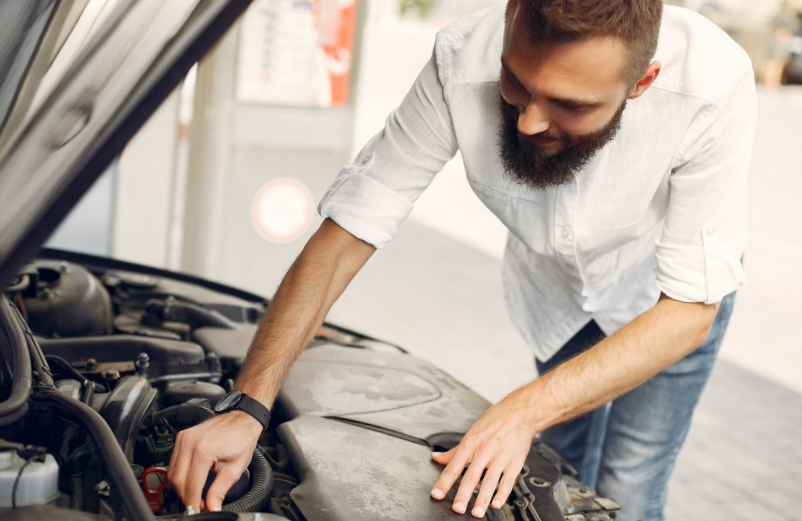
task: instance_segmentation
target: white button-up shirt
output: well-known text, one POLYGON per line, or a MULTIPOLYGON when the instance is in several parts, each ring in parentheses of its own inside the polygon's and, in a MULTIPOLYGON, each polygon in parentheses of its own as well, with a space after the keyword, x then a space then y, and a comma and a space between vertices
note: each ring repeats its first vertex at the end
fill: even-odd
POLYGON ((502 265, 505 297, 512 320, 540 360, 548 359, 592 318, 609 336, 655 304, 661 292, 680 301, 716 303, 743 283, 742 257, 747 235, 747 180, 756 116, 756 97, 752 65, 746 53, 713 23, 691 11, 666 5, 656 58, 663 65, 659 77, 643 96, 628 103, 619 132, 569 184, 540 190, 516 183, 505 174, 498 152, 498 85, 504 21, 503 7, 489 9, 443 30, 437 36, 433 54, 399 108, 390 115, 383 130, 365 145, 352 164, 343 169, 322 199, 317 210, 359 238, 378 247, 389 241, 409 214, 416 199, 458 149, 462 153, 468 182, 480 199, 510 229, 502 265))

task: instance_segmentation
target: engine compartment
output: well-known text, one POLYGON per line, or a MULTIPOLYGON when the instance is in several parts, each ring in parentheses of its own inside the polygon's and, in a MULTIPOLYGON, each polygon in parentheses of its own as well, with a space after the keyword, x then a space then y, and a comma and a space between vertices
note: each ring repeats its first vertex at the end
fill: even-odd
MULTIPOLYGON (((185 508, 166 482, 166 473, 177 432, 213 416, 211 408, 232 386, 268 302, 259 296, 193 277, 96 257, 52 251, 28 266, 4 293, 28 325, 28 333, 46 356, 37 376, 51 376, 56 399, 81 403, 98 413, 112 434, 152 514, 164 519, 181 517, 185 508)), ((265 513, 261 519, 316 520, 443 520, 457 517, 444 502, 430 501, 428 491, 440 471, 430 458, 432 448, 450 449, 489 404, 445 372, 391 344, 326 324, 292 367, 275 405, 270 427, 265 430, 247 471, 227 495, 223 514, 200 514, 197 519, 250 519, 253 513, 265 513)), ((0 504, 2 518, 32 520, 47 516, 80 519, 83 512, 99 514, 105 519, 129 519, 130 502, 88 426, 48 400, 32 399, 26 415, 0 428, 0 453, 13 451, 32 460, 46 453, 57 461, 57 499, 7 510, 0 504)), ((535 442, 511 498, 501 510, 488 512, 488 520, 607 521, 614 519, 619 505, 583 487, 575 478, 576 472, 548 447, 535 442)), ((7 399, 11 382, 0 378, 0 401, 7 399)))

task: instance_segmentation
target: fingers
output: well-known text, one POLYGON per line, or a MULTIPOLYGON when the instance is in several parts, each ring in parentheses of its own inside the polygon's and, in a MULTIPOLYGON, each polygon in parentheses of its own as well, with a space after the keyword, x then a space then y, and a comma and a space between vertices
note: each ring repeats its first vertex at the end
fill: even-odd
POLYGON ((208 511, 220 511, 226 494, 237 481, 240 477, 242 473, 237 465, 233 464, 229 464, 220 467, 215 479, 208 491, 205 500, 208 511))
MULTIPOLYGON (((463 476, 452 507, 454 511, 460 514, 464 514, 474 491, 478 486, 485 469, 495 455, 495 446, 491 445, 485 445, 479 447, 478 454, 474 458, 468 469, 463 476)), ((492 487, 495 488, 495 483, 492 487)))
POLYGON ((181 500, 186 503, 186 498, 185 487, 187 474, 192 456, 192 450, 187 448, 187 431, 182 431, 178 433, 168 469, 168 481, 172 484, 181 500))
POLYGON ((203 492, 212 465, 222 470, 231 466, 230 474, 215 478, 212 503, 207 507, 221 509, 223 499, 231 485, 237 481, 249 462, 262 431, 261 425, 245 413, 236 414, 240 411, 230 413, 212 418, 194 427, 178 433, 168 469, 168 479, 185 505, 201 509, 204 505, 203 492), (233 470, 239 468, 239 474, 233 470))
POLYGON ((456 448, 453 448, 445 452, 432 452, 432 459, 438 463, 444 465, 448 463, 452 458, 456 448))
POLYGON ((451 508, 460 515, 466 512, 474 491, 479 488, 471 513, 474 517, 483 518, 492 502, 493 509, 501 509, 510 495, 523 465, 529 446, 527 441, 522 442, 520 449, 508 454, 500 448, 499 442, 491 441, 483 442, 471 450, 471 440, 465 440, 465 444, 457 447, 445 453, 433 453, 432 457, 439 463, 447 463, 432 491, 432 498, 443 499, 457 480, 461 481, 451 508), (467 464, 467 469, 463 475, 461 474, 467 464))
POLYGON ((202 492, 212 466, 215 461, 206 455, 206 451, 203 442, 196 444, 192 456, 191 466, 188 470, 184 491, 184 505, 191 506, 202 509, 202 492))
POLYGON ((477 497, 472 510, 472 516, 482 518, 486 512, 501 477, 504 466, 493 463, 486 471, 477 497))
POLYGON ((522 462, 521 464, 511 465, 505 470, 497 489, 491 506, 496 509, 500 509, 505 503, 513 489, 514 486, 522 467, 522 462))
POLYGON ((456 448, 452 449, 453 454, 445 468, 441 473, 431 492, 431 496, 436 500, 440 500, 444 499, 454 483, 458 480, 470 458, 473 451, 472 443, 464 439, 456 448))

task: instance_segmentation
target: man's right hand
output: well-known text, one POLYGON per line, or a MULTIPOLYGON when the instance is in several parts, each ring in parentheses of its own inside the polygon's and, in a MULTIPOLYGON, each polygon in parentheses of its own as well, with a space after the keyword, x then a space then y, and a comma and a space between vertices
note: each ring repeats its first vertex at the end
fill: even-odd
POLYGON ((227 491, 238 481, 250 462, 262 431, 262 425, 248 414, 240 411, 232 411, 212 418, 196 426, 178 433, 172 455, 168 471, 168 479, 185 505, 194 507, 199 510, 220 511, 227 491), (204 499, 201 493, 211 470, 215 470, 216 476, 204 499))
MULTIPOLYGON (((281 383, 294 360, 315 335, 332 305, 375 250, 373 246, 352 235, 330 219, 325 219, 286 274, 273 298, 256 334, 237 378, 237 388, 268 406, 277 398, 281 383)), ((216 417, 178 434, 168 472, 168 479, 186 506, 213 511, 220 510, 226 493, 238 480, 250 462, 262 429, 261 424, 246 413, 235 410, 216 417), (217 476, 203 499, 202 492, 210 470, 214 470, 217 476)))

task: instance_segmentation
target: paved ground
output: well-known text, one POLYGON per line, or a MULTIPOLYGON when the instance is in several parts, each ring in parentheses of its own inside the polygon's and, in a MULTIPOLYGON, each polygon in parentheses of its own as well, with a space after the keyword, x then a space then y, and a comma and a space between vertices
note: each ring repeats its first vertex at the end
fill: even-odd
POLYGON ((802 422, 802 395, 725 361, 721 361, 699 406, 686 448, 679 461, 670 490, 668 521, 725 521, 797 521, 802 518, 800 503, 802 496, 802 448, 799 435, 802 422))

